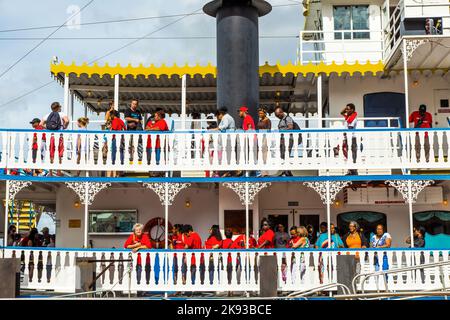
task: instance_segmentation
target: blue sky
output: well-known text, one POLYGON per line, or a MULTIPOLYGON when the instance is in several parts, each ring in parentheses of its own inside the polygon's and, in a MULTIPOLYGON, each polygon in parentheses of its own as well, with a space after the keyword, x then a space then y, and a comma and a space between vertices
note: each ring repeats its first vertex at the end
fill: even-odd
MULTIPOLYGON (((52 57, 57 56, 66 63, 74 61, 80 63, 93 60, 131 41, 127 40, 48 40, 0 79, 0 128, 27 128, 31 119, 35 117, 42 117, 49 109, 51 102, 56 101, 63 102, 63 89, 56 82, 16 102, 3 106, 3 104, 51 80, 49 66, 52 57)), ((143 40, 100 61, 100 65, 106 62, 110 64, 158 64, 165 63, 169 65, 174 63, 205 64, 210 61, 215 65, 216 55, 214 39, 198 40, 143 40)), ((96 0, 81 13, 81 23, 99 21, 191 13, 201 9, 207 0, 135 0, 131 1, 117 0, 96 0)), ((66 11, 72 5, 82 7, 90 1, 60 0, 0 0, 0 30, 29 27, 61 25, 72 15, 66 11)), ((98 25, 82 26, 78 29, 61 28, 51 37, 141 37, 179 18, 167 18, 98 25)), ((274 8, 271 14, 260 19, 260 35, 271 36, 297 35, 303 25, 302 6, 293 0, 271 0, 272 5, 292 5, 274 8)), ((55 29, 44 29, 18 32, 0 32, 0 74, 14 62, 37 44, 41 40, 5 40, 3 38, 46 37, 55 29)), ((152 35, 156 37, 215 36, 215 19, 203 14, 190 16, 152 35)), ((288 39, 260 39, 260 63, 274 63, 278 61, 285 63, 289 60, 296 61, 297 38, 288 39)), ((76 104, 76 117, 82 115, 81 105, 76 104)), ((98 118, 96 114, 89 114, 90 119, 98 118)))

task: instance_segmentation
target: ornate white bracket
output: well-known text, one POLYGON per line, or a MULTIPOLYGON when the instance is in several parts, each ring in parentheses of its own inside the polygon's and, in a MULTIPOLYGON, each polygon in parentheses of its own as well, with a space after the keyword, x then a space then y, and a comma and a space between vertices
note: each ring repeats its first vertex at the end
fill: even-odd
POLYGON ((388 180, 384 182, 393 187, 399 191, 407 202, 415 203, 420 192, 426 187, 434 183, 434 180, 388 180))
MULTIPOLYGON (((406 53, 405 53, 407 62, 408 60, 409 62, 415 50, 421 45, 430 41, 429 39, 405 39, 406 47, 406 53)), ((403 52, 403 47, 401 48, 402 52, 403 52)))
POLYGON ((317 181, 313 182, 305 182, 304 185, 313 189, 319 194, 324 204, 332 204, 335 198, 340 191, 342 189, 351 183, 348 181, 317 181), (328 186, 329 198, 327 195, 327 184, 328 186))
POLYGON ((143 186, 154 191, 158 196, 160 200, 162 205, 166 205, 165 196, 165 185, 167 184, 168 188, 168 194, 167 205, 172 205, 174 200, 176 196, 181 190, 190 186, 191 184, 189 183, 143 183, 143 186))
POLYGON ((223 186, 233 190, 239 197, 243 205, 246 205, 246 183, 248 184, 248 202, 247 204, 250 205, 253 203, 255 197, 258 193, 258 192, 264 188, 268 187, 272 184, 268 182, 259 182, 253 183, 243 182, 245 183, 233 182, 229 182, 231 183, 225 182, 227 183, 223 183, 223 186))
POLYGON ((32 184, 33 183, 29 181, 13 180, 9 180, 9 200, 14 200, 18 192, 32 184))
POLYGON ((66 182, 66 185, 75 192, 78 196, 82 204, 85 204, 85 199, 86 183, 88 183, 88 196, 87 194, 88 200, 88 205, 92 204, 94 199, 98 192, 112 185, 110 184, 112 183, 90 182, 66 182))

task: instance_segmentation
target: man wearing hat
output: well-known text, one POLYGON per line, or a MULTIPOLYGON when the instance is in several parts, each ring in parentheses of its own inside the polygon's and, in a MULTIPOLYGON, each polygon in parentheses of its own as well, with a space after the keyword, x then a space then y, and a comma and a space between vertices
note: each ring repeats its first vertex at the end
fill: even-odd
POLYGON ((29 123, 31 124, 33 129, 38 130, 44 130, 44 127, 40 125, 41 120, 39 118, 35 118, 29 123))
POLYGON ((48 246, 50 243, 50 239, 49 228, 47 227, 43 227, 41 231, 43 240, 42 243, 43 241, 43 246, 48 246))
POLYGON ((239 110, 239 117, 243 119, 242 128, 244 131, 251 130, 255 130, 255 124, 253 119, 248 113, 248 109, 246 106, 242 106, 239 110))
MULTIPOLYGON (((426 104, 421 104, 418 111, 412 112, 409 118, 409 123, 414 123, 414 128, 432 128, 432 115, 426 111, 426 104)), ((425 153, 425 157, 427 162, 429 161, 429 157, 430 145, 429 139, 428 132, 425 132, 424 137, 423 145, 425 153)), ((415 139, 415 146, 416 156, 418 163, 420 160, 420 151, 421 147, 419 134, 417 131, 415 139)))
MULTIPOLYGON (((38 149, 38 137, 37 133, 34 133, 33 137, 32 148, 32 158, 34 164, 36 161, 38 149)), ((39 118, 35 118, 30 121, 30 125, 31 124, 33 129, 38 130, 42 130, 46 129, 40 124, 42 122, 39 118)), ((44 159, 45 147, 45 142, 46 140, 45 133, 42 134, 41 151, 41 157, 42 161, 44 159)))

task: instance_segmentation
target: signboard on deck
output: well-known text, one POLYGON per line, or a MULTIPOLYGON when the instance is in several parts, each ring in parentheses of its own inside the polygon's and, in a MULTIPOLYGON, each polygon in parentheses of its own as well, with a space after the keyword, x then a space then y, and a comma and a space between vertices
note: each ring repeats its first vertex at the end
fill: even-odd
POLYGON ((81 220, 79 219, 74 219, 72 220, 73 219, 69 220, 68 227, 71 228, 81 228, 81 220))

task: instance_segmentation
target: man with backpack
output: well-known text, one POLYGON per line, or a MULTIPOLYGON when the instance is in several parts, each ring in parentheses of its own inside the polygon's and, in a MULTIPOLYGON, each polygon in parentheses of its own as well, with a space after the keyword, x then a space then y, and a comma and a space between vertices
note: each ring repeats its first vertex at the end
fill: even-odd
MULTIPOLYGON (((63 130, 67 128, 69 124, 69 119, 67 115, 61 111, 62 108, 58 101, 51 104, 51 112, 44 116, 40 124, 42 126, 47 130, 52 131, 56 131, 63 130)), ((60 134, 58 145, 58 153, 59 161, 61 164, 62 160, 64 151, 64 143, 63 136, 64 135, 60 134)), ((55 150, 56 152, 55 139, 54 134, 51 134, 50 141, 50 161, 53 165, 55 150)))
POLYGON ((69 119, 67 115, 61 111, 62 109, 61 105, 57 102, 53 102, 51 105, 51 112, 45 116, 43 118, 40 124, 43 127, 47 130, 55 131, 60 130, 62 130, 67 128, 69 124, 69 119))
MULTIPOLYGON (((300 130, 299 126, 289 115, 285 113, 281 107, 277 107, 275 110, 275 116, 280 120, 278 126, 279 131, 283 131, 300 130)), ((285 139, 283 133, 280 140, 280 156, 284 161, 286 152, 285 147, 285 139)), ((294 140, 293 135, 291 132, 289 135, 289 142, 288 149, 289 155, 293 148, 294 140)), ((287 170, 282 173, 281 175, 292 176, 291 171, 287 170)), ((299 146, 302 142, 302 137, 300 133, 299 135, 298 142, 299 146)))

